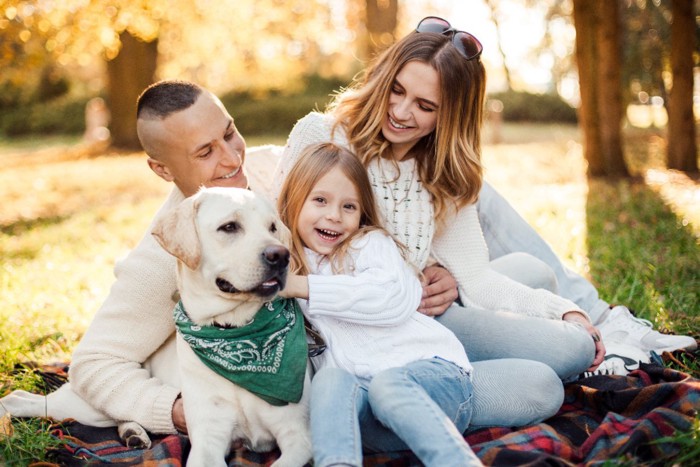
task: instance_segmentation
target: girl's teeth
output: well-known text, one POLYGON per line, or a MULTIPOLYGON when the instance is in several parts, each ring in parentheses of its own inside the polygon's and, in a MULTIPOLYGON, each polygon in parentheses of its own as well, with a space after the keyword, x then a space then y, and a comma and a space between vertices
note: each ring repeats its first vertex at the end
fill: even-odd
POLYGON ((325 230, 321 229, 317 229, 319 233, 322 237, 330 239, 334 239, 340 236, 340 233, 325 230))

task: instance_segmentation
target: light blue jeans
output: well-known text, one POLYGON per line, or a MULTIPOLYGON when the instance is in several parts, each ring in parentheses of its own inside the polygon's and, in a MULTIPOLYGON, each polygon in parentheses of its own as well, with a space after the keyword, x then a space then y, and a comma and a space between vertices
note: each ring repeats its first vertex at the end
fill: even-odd
MULTIPOLYGON (((454 304, 436 319, 456 334, 462 343, 474 367, 472 382, 474 393, 473 403, 474 409, 470 430, 485 426, 522 426, 537 423, 555 414, 563 401, 563 382, 576 377, 590 366, 595 355, 595 345, 589 334, 579 325, 557 320, 527 317, 513 313, 486 310, 454 304)), ((530 287, 546 289, 570 299, 589 312, 593 321, 609 305, 599 299, 596 289, 582 277, 567 269, 558 259, 549 246, 513 209, 493 188, 485 184, 480 194, 479 215, 492 260, 490 266, 495 270, 530 287)))
POLYGON ((472 386, 469 375, 457 365, 438 358, 413 362, 402 367, 385 370, 374 377, 366 389, 355 376, 342 369, 327 367, 316 373, 312 381, 311 398, 311 430, 315 467, 338 465, 362 467, 363 450, 382 452, 411 449, 426 466, 466 467, 483 465, 461 435, 469 426, 472 415, 472 386))

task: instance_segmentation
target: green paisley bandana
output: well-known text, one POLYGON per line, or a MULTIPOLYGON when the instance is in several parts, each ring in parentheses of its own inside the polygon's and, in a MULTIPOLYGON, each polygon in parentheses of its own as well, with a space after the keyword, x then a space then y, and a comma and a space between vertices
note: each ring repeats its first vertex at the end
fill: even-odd
POLYGON ((295 299, 277 298, 270 302, 266 302, 254 317, 250 324, 237 328, 223 328, 216 326, 199 326, 192 322, 187 314, 181 301, 175 306, 174 317, 179 333, 190 346, 203 363, 215 372, 258 396, 269 403, 278 406, 299 402, 302 394, 307 362, 308 347, 305 335, 303 316, 295 299))

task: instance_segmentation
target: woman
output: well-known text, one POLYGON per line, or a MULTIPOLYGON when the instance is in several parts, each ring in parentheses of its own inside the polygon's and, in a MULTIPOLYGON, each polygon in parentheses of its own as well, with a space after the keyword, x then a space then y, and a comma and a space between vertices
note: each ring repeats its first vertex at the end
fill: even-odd
MULTIPOLYGON (((485 70, 479 59, 482 45, 470 34, 452 29, 447 21, 430 16, 421 21, 416 30, 386 50, 349 89, 338 95, 325 114, 311 113, 299 121, 291 133, 275 177, 278 188, 306 145, 331 140, 350 149, 366 165, 386 228, 409 249, 410 258, 428 277, 424 292, 442 280, 447 271, 456 280, 461 305, 452 305, 436 319, 457 334, 474 365, 474 412, 471 426, 498 425, 511 426, 535 423, 557 412, 563 396, 563 380, 595 367, 602 361, 605 349, 585 312, 573 303, 543 289, 532 289, 512 280, 491 267, 474 205, 481 187, 480 136, 485 89, 485 70), (515 364, 507 358, 530 359, 515 364)), ((522 267, 523 255, 500 260, 499 269, 506 272, 522 267)))

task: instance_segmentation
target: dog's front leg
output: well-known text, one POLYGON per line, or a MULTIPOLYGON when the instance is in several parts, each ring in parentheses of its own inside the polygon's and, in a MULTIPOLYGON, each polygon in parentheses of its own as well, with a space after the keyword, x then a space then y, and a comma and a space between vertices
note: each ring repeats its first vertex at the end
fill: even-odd
POLYGON ((230 409, 229 404, 218 404, 214 403, 208 407, 204 407, 199 404, 193 410, 199 411, 197 415, 188 416, 186 395, 183 393, 186 415, 188 419, 188 432, 191 444, 191 449, 187 461, 187 467, 194 467, 227 466, 226 457, 231 446, 235 424, 235 411, 230 409))
POLYGON ((311 460, 312 454, 312 450, 311 439, 308 424, 308 419, 304 420, 299 417, 292 416, 287 419, 288 425, 280 428, 277 432, 273 433, 276 439, 281 455, 270 467, 300 467, 305 465, 311 460))
POLYGON ((268 426, 276 440, 281 453, 279 458, 270 467, 296 467, 306 465, 312 458, 312 446, 309 422, 310 370, 307 370, 302 398, 298 404, 290 404, 279 410, 277 415, 270 414, 270 419, 267 420, 268 426))
POLYGON ((226 458, 233 439, 233 434, 237 421, 237 407, 230 395, 230 383, 220 376, 214 373, 201 362, 184 341, 179 340, 178 345, 178 356, 181 365, 183 402, 191 448, 187 463, 187 467, 195 467, 226 466, 226 458))

